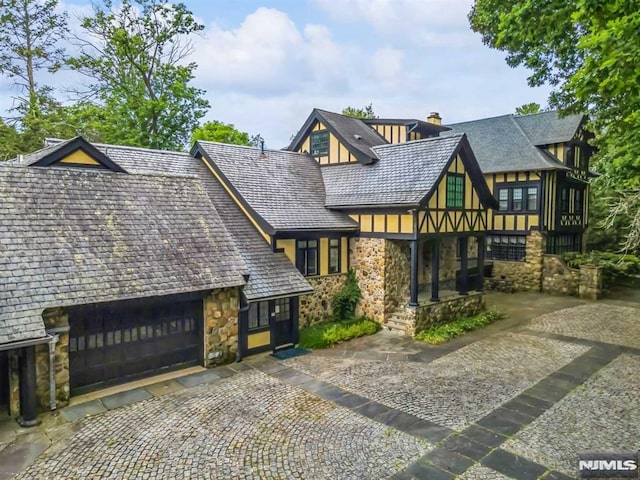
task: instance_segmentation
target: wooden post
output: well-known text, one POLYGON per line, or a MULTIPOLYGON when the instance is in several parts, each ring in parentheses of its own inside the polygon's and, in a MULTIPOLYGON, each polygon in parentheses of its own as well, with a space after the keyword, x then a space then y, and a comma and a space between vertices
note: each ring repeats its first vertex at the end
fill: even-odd
POLYGON ((431 252, 432 254, 432 274, 431 283, 432 287, 431 298, 430 300, 433 302, 439 302, 439 274, 440 240, 437 238, 433 240, 431 252))
POLYGON ((469 289, 468 286, 469 281, 468 280, 468 237, 460 237, 459 239, 461 252, 460 253, 460 263, 461 261, 460 270, 460 284, 459 295, 467 295, 469 289))
POLYGON ((410 240, 410 258, 411 262, 410 267, 410 297, 409 306, 418 306, 418 256, 419 240, 410 240))
POLYGON ((30 346, 22 348, 22 355, 20 361, 20 396, 21 416, 17 422, 23 427, 31 427, 41 424, 37 416, 36 370, 35 359, 35 346, 30 346))
POLYGON ((483 292, 484 268, 484 261, 486 252, 485 235, 478 235, 477 238, 478 251, 477 260, 477 278, 476 291, 483 292))

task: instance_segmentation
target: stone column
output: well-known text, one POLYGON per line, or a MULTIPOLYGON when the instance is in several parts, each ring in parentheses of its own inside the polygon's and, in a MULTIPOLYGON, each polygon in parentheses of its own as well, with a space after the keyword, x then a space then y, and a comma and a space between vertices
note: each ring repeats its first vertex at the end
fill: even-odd
POLYGON ((460 284, 459 295, 467 295, 468 291, 468 237, 460 237, 459 239, 461 252, 460 261, 461 262, 460 269, 460 284))
POLYGON ((415 240, 411 240, 410 245, 411 258, 410 269, 410 299, 409 306, 418 306, 418 249, 419 243, 417 239, 415 240))
POLYGON ((436 238, 433 240, 431 254, 432 252, 432 270, 431 287, 432 285, 431 299, 429 299, 433 302, 439 302, 439 280, 440 244, 440 239, 436 238))
POLYGON ((602 267, 587 265, 581 265, 580 270, 579 295, 581 299, 596 300, 602 296, 602 267))

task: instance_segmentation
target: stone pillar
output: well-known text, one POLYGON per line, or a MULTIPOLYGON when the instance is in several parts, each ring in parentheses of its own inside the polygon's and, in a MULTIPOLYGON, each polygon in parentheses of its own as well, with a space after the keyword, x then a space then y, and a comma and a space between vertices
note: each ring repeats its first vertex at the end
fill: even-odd
POLYGON ((468 291, 468 237, 463 237, 459 238, 461 253, 460 260, 460 287, 459 291, 460 295, 467 295, 468 291))
POLYGON ((410 240, 410 251, 411 255, 410 268, 410 297, 409 306, 417 306, 418 304, 418 240, 410 240))
POLYGON ((19 350, 13 349, 15 350, 9 350, 8 354, 9 370, 9 413, 11 417, 16 418, 20 415, 20 386, 19 363, 19 350))
POLYGON ((484 263, 485 259, 486 249, 485 241, 486 239, 484 235, 479 235, 477 238, 477 278, 476 291, 483 291, 484 287, 484 263))
POLYGON ((440 241, 437 237, 433 241, 431 250, 432 256, 432 262, 431 291, 431 302, 439 302, 439 279, 440 245, 440 241))
POLYGON ((362 297, 356 310, 357 316, 365 316, 382 324, 385 320, 385 268, 387 240, 379 238, 366 238, 360 237, 350 239, 350 265, 354 269, 359 286, 362 293, 362 297))
POLYGON ((521 280, 525 290, 541 291, 543 278, 543 256, 546 250, 546 239, 540 231, 532 230, 527 237, 526 244, 525 271, 521 280))
POLYGON ((580 273, 579 294, 580 298, 590 300, 596 300, 602 297, 602 267, 586 265, 582 265, 580 268, 580 273))
POLYGON ((234 361, 237 353, 238 343, 239 299, 239 288, 227 288, 214 290, 204 298, 204 366, 209 367, 234 361))
MULTIPOLYGON (((68 351, 69 339, 69 315, 61 308, 52 308, 44 311, 42 315, 46 330, 58 335, 58 340, 55 345, 54 358, 54 377, 56 385, 55 396, 58 409, 69 404, 70 392, 69 355, 68 351)), ((50 374, 49 343, 36 345, 37 392, 41 408, 48 410, 50 406, 50 374)))

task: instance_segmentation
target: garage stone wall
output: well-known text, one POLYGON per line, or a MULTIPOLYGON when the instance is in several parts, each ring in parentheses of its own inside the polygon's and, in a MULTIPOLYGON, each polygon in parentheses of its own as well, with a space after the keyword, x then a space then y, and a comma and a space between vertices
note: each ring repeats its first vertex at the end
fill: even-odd
POLYGON ((362 293, 362 297, 356 310, 357 316, 365 316, 381 324, 385 322, 385 276, 386 246, 387 240, 379 238, 351 238, 350 243, 350 265, 354 269, 359 286, 362 293))
POLYGON ((215 289, 205 296, 203 301, 204 313, 204 366, 209 367, 231 362, 235 360, 238 347, 238 336, 239 304, 240 292, 238 288, 215 289))
POLYGON ((302 328, 324 321, 330 321, 332 312, 332 299, 342 288, 346 279, 346 274, 342 273, 305 278, 315 290, 312 294, 301 296, 299 302, 299 327, 302 328))
POLYGON ((493 262, 492 277, 485 282, 486 289, 502 289, 501 285, 506 283, 516 291, 541 291, 543 275, 543 257, 545 254, 546 244, 546 240, 542 233, 538 231, 531 231, 526 240, 526 254, 524 262, 517 262, 493 260, 487 260, 493 262))
MULTIPOLYGON (((69 356, 68 352, 69 338, 69 315, 61 308, 51 308, 44 311, 42 315, 46 330, 60 328, 66 331, 58 333, 58 341, 55 345, 55 360, 54 364, 55 374, 57 409, 68 405, 70 396, 69 356)), ((50 410, 50 385, 49 362, 49 344, 36 344, 36 389, 39 405, 44 410, 50 410)))
POLYGON ((545 254, 543 257, 543 269, 542 292, 555 295, 561 295, 578 296, 580 281, 580 270, 575 269, 568 267, 566 263, 557 255, 545 254))
POLYGON ((484 295, 480 292, 472 292, 467 295, 463 295, 440 301, 426 304, 415 307, 406 307, 406 313, 413 317, 413 333, 416 334, 433 325, 449 322, 461 317, 466 317, 475 315, 485 310, 485 304, 484 295))

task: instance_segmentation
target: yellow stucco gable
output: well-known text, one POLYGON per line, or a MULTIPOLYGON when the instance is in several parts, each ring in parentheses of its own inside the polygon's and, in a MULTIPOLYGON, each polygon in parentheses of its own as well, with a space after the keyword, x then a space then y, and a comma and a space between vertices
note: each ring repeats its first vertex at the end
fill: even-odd
POLYGON ((83 165, 100 166, 101 164, 81 149, 79 149, 59 160, 59 163, 70 164, 83 165))

